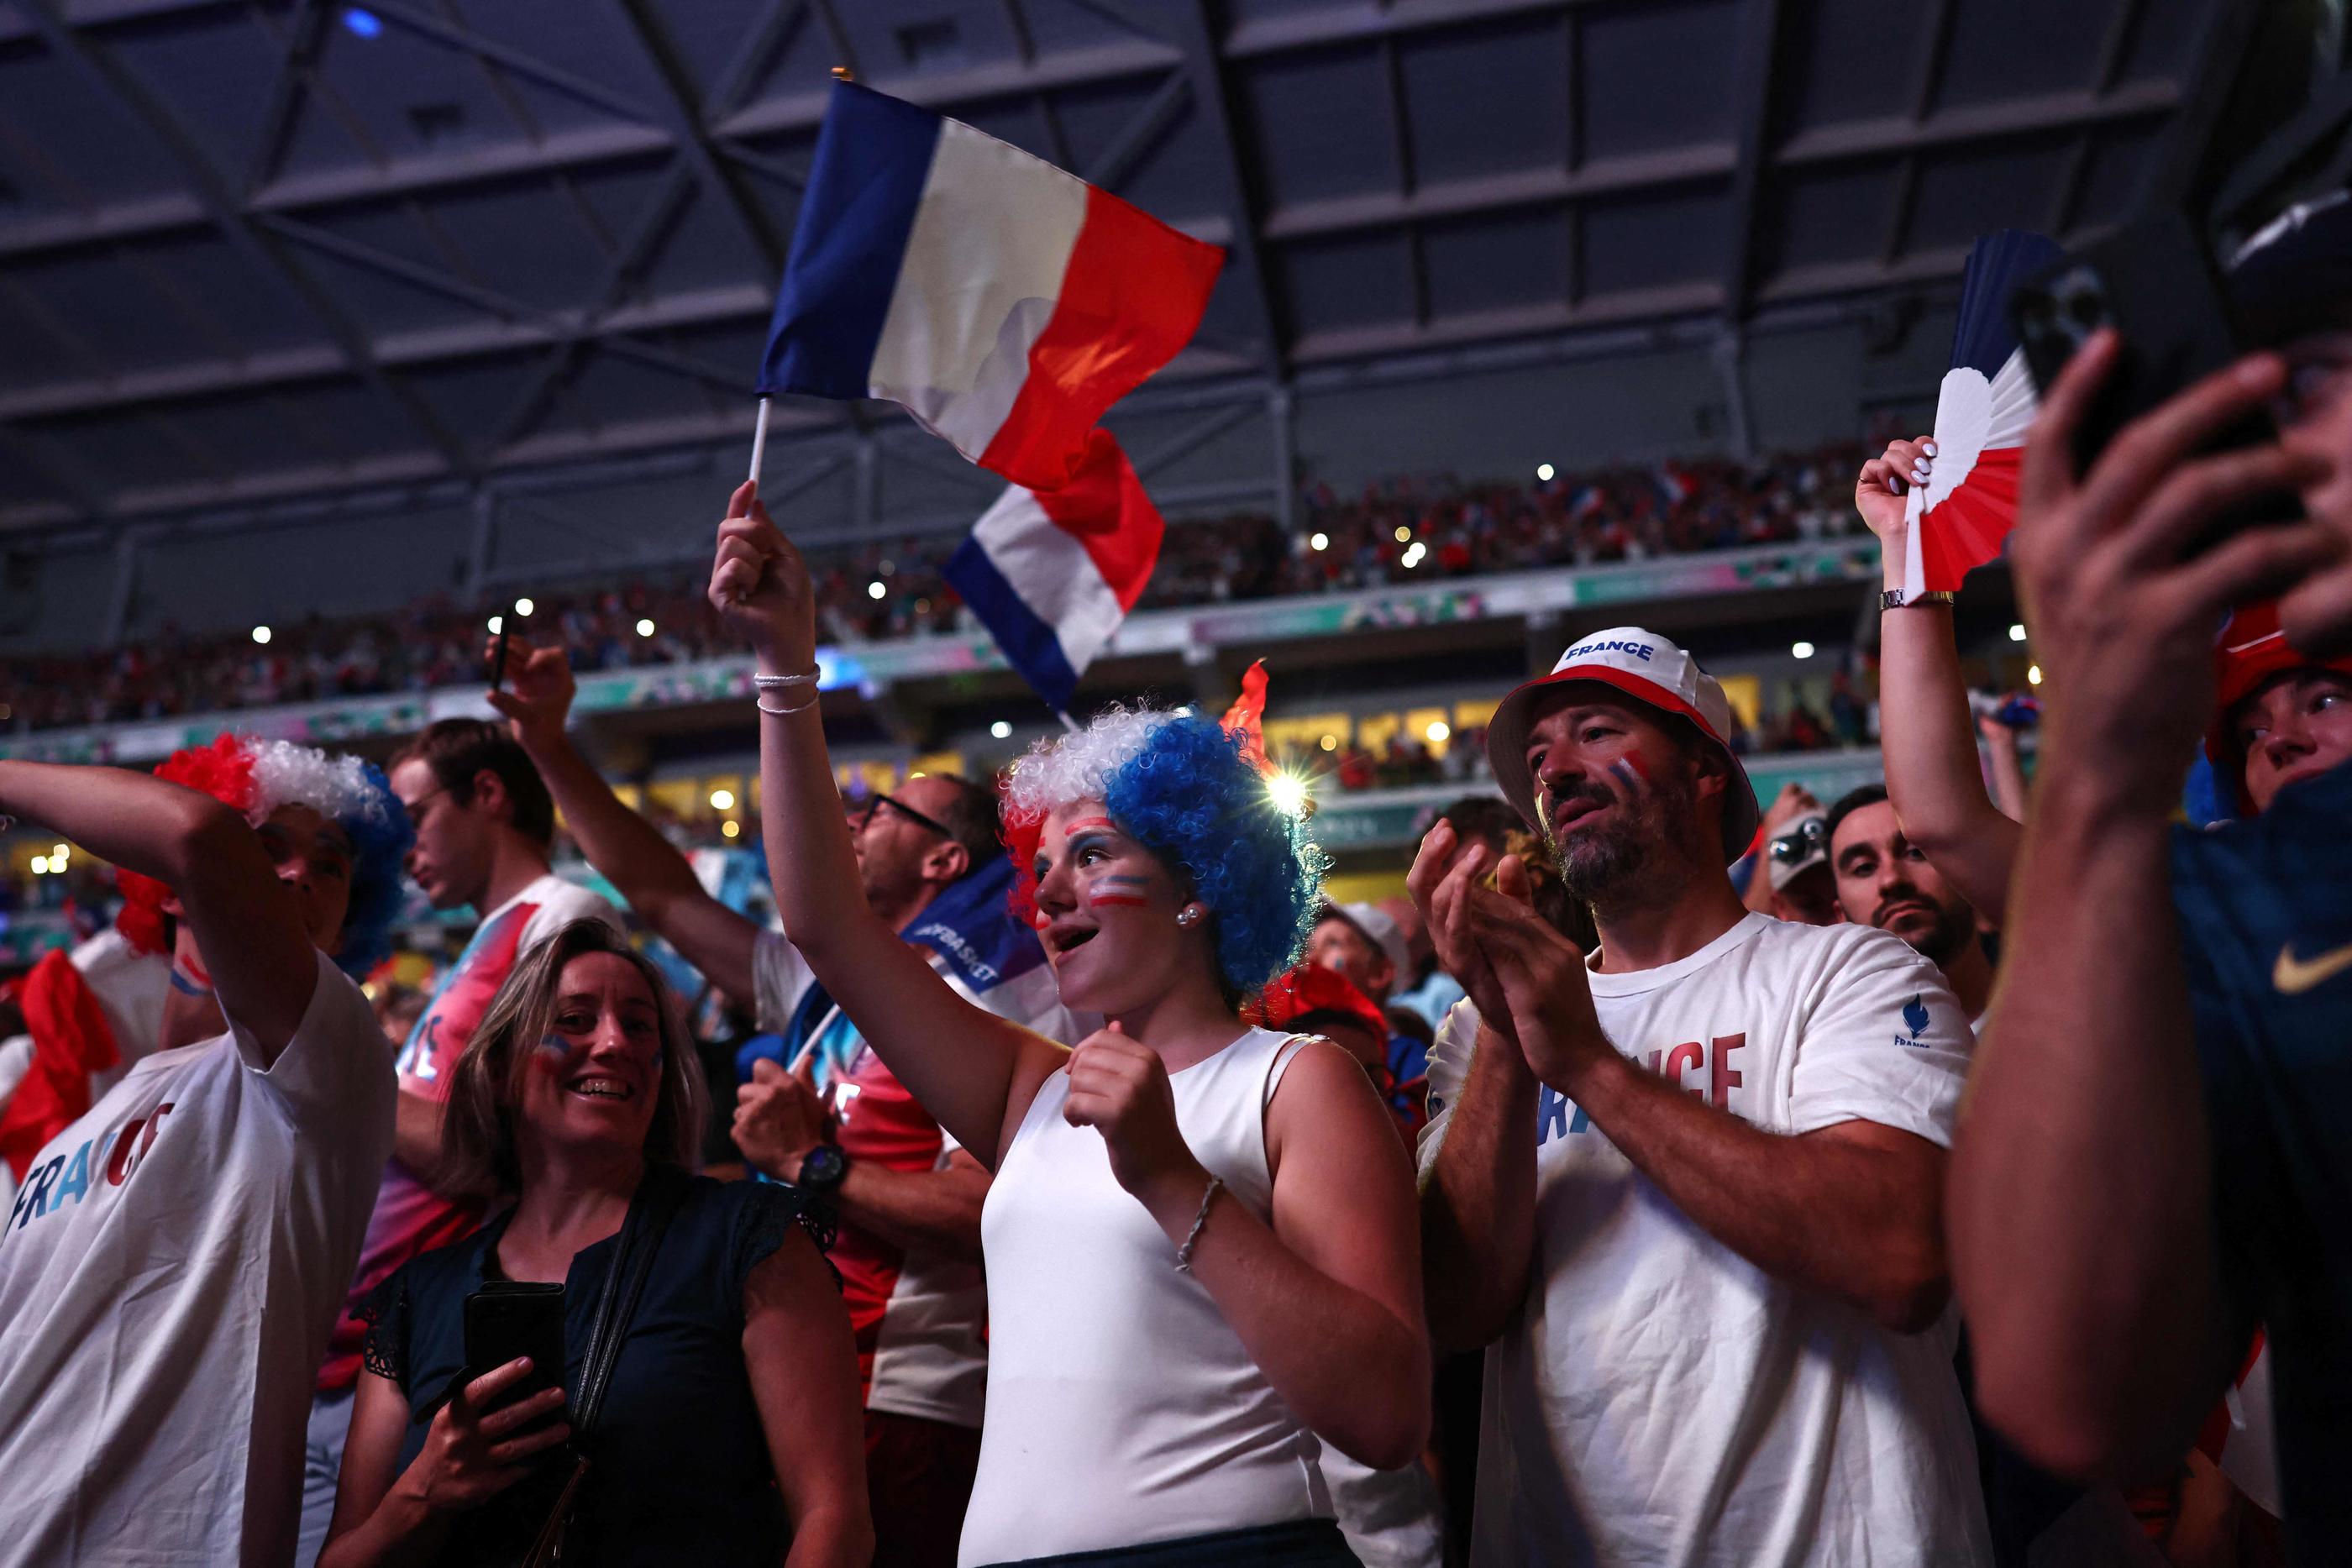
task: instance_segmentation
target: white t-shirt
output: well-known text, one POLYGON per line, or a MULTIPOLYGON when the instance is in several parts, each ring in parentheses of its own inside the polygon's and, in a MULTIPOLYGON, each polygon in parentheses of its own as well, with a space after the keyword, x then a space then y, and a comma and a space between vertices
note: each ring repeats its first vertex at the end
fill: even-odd
POLYGON ((313 996, 292 1040, 266 1071, 258 1046, 242 1030, 147 1058, 37 1156, 0 1233, 0 1565, 284 1564, 294 1548, 305 1428, 314 1375, 352 1267, 393 1136, 394 1081, 389 1049, 360 989, 320 955, 313 996))
MULTIPOLYGON (((1972 1566, 1990 1560, 1971 1436, 1952 1363, 1952 1330, 1896 1335, 1849 1306, 1769 1276, 1703 1231, 1563 1095, 1538 1090, 1536 1252, 1528 1297, 1486 1359, 1473 1561, 1482 1568, 1530 1564, 1972 1566)), ((1795 1135, 1860 1119, 1948 1145, 1972 1037, 1939 972, 1896 936, 1858 925, 1811 927, 1750 914, 1696 954, 1654 969, 1590 976, 1599 1023, 1621 1052, 1769 1133, 1795 1135)), ((1430 1054, 1430 1122, 1420 1148, 1424 1173, 1434 1163, 1475 1047, 1477 1014, 1466 1000, 1450 1013, 1430 1054)))

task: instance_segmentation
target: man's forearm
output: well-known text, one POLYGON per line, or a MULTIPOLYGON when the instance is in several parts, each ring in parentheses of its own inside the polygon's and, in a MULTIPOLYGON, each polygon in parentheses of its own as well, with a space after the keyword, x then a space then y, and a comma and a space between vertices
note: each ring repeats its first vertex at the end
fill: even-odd
POLYGON ((1971 1326, 1981 1406, 2030 1458, 2064 1472, 2126 1474, 2145 1460, 2176 1458, 2226 1374, 2214 1261, 2209 1146, 2167 861, 2168 829, 2158 804, 2121 802, 2107 790, 2102 758, 2048 757, 2021 861, 1996 1009, 1969 1081, 1952 1169, 1950 1216, 1956 1284, 1971 1326))
POLYGON ((443 1104, 404 1089, 396 1095, 394 1155, 397 1160, 420 1180, 431 1186, 441 1163, 443 1104))
POLYGON ((990 1183, 989 1174, 975 1162, 966 1165, 961 1160, 941 1170, 911 1173, 892 1170, 871 1160, 858 1160, 850 1166, 833 1200, 843 1219, 902 1248, 921 1248, 976 1264, 982 1261, 980 1218, 990 1183))
POLYGON ((709 895, 684 855, 645 818, 624 803, 565 736, 533 732, 524 743, 586 860, 615 886, 633 910, 729 998, 746 1009, 756 1004, 753 961, 758 927, 709 895))
POLYGON ((1444 1140, 1421 1193, 1424 1296, 1431 1338, 1444 1350, 1479 1349, 1498 1336, 1526 1292, 1534 1244, 1535 1143, 1538 1084, 1515 1042, 1482 1027, 1466 1081, 1444 1127, 1444 1140))
POLYGON ((1912 1333, 1931 1323, 1948 1294, 1939 1219, 1941 1151, 1902 1134, 1880 1134, 1903 1148, 1874 1147, 1839 1136, 1837 1129, 1795 1137, 1764 1132, 1612 1052, 1584 1074, 1570 1094, 1595 1126, 1684 1212, 1711 1236, 1769 1275, 1859 1307, 1885 1327, 1912 1333))

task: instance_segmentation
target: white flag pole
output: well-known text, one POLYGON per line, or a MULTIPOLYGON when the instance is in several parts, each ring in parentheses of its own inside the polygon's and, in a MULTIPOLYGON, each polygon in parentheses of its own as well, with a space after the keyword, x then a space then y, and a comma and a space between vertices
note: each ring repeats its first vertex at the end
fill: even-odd
POLYGON ((763 395, 759 399, 749 475, 750 480, 755 485, 761 480, 769 422, 771 399, 763 395))

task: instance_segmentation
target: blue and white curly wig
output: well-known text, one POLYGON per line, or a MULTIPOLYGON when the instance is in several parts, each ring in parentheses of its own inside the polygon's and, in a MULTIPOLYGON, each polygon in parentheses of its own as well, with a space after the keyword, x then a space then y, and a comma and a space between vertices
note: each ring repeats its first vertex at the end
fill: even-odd
MULTIPOLYGON (((225 733, 209 745, 186 748, 156 768, 155 777, 199 790, 237 810, 257 828, 278 807, 299 802, 341 826, 352 845, 352 889, 336 963, 347 974, 362 979, 392 954, 394 925, 403 905, 404 861, 415 836, 406 811, 382 771, 356 756, 337 755, 289 742, 225 733)), ((166 942, 163 905, 169 891, 158 881, 121 871, 116 879, 125 901, 117 926, 136 951, 161 952, 166 942)))
POLYGON ((1302 821, 1275 804, 1241 737, 1207 718, 1161 710, 1113 706, 1076 735, 1034 747, 1008 772, 1003 810, 1006 837, 1017 872, 1013 904, 1024 916, 1034 906, 1035 852, 1045 819, 1057 807, 1099 800, 1113 821, 1189 883, 1190 894, 1210 911, 1220 980, 1231 1000, 1250 997, 1297 961, 1318 915, 1325 859, 1305 838, 1302 821))

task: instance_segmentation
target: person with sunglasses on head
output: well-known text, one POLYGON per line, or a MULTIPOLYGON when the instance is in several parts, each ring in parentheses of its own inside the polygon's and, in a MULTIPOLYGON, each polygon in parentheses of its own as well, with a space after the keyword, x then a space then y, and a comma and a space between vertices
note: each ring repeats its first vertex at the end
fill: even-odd
MULTIPOLYGON (((489 697, 551 790, 580 850, 653 930, 782 1043, 776 1054, 748 1060, 735 1113, 734 1140, 752 1170, 822 1196, 839 1218, 832 1260, 841 1275, 858 1347, 866 1414, 866 1474, 879 1568, 950 1563, 978 1458, 986 1375, 985 1290, 978 1265, 989 1173, 919 1104, 857 1032, 782 931, 766 929, 712 897, 680 851, 615 795, 566 733, 575 686, 565 649, 509 637, 509 688, 489 697)), ((1003 917, 1002 892, 1012 873, 998 836, 994 792, 952 774, 924 774, 870 800, 851 824, 859 894, 867 911, 918 948, 961 995, 1053 1039, 1078 1039, 1033 933, 1003 917)))
POLYGON ((1410 1163, 1364 1070, 1333 1042, 1245 1026, 1238 1008, 1298 956, 1318 904, 1319 859, 1266 788, 1248 737, 1188 713, 1117 708, 1013 765, 1003 812, 1028 912, 1066 1003, 1112 1020, 1071 1050, 970 1005, 848 896, 857 875, 817 707, 814 592, 805 563, 743 486, 720 526, 709 600, 757 654, 765 837, 782 922, 819 977, 924 1105, 995 1174, 982 1220, 992 1342, 982 1454, 958 1562, 1313 1568, 1352 1563, 1318 1460, 1324 1443, 1381 1469, 1411 1463, 1429 1431, 1430 1364, 1421 1318, 1410 1163))
POLYGON ((450 1186, 441 1173, 441 1127, 451 1073, 491 1000, 524 955, 575 918, 596 918, 621 931, 622 917, 604 897, 553 874, 550 862, 555 813, 546 788, 527 757, 496 725, 455 717, 436 722, 393 755, 389 780, 415 827, 406 862, 408 874, 436 910, 472 908, 478 925, 399 1048, 395 1143, 343 1312, 319 1375, 306 1458, 302 1536, 295 1563, 306 1568, 324 1547, 367 1333, 357 1310, 371 1291, 412 1257, 474 1232, 492 1194, 450 1186))

